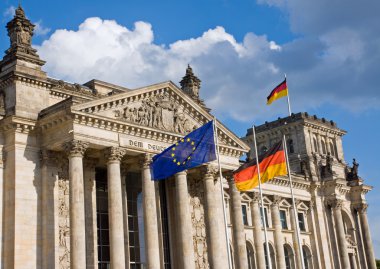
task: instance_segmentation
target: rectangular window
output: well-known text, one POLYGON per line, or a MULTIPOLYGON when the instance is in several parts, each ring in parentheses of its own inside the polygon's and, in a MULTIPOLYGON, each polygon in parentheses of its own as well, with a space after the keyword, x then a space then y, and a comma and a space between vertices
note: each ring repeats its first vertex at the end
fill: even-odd
MULTIPOLYGON (((264 207, 264 212, 266 223, 266 227, 269 227, 268 220, 267 208, 264 207)), ((261 206, 260 209, 261 221, 262 225, 264 224, 264 220, 262 208, 261 206)))
POLYGON ((300 231, 306 231, 305 225, 304 214, 302 213, 298 213, 298 219, 299 227, 300 231))
POLYGON ((247 206, 246 205, 242 205, 242 211, 243 219, 243 223, 244 225, 248 225, 247 209, 247 206))
POLYGON ((286 215, 286 211, 284 210, 280 210, 280 218, 282 229, 286 230, 288 229, 286 215))

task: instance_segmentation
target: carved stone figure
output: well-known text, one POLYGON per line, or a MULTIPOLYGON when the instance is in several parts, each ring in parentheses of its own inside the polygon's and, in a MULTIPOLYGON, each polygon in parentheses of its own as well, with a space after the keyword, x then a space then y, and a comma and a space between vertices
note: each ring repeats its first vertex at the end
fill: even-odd
POLYGON ((353 178, 358 178, 358 171, 359 163, 357 163, 355 157, 353 160, 353 165, 351 171, 353 178))
POLYGON ((204 212, 204 195, 203 182, 200 180, 192 177, 189 181, 189 186, 191 218, 193 229, 193 244, 194 248, 195 260, 195 268, 200 269, 209 268, 207 252, 206 231, 205 219, 204 212))
POLYGON ((115 117, 116 117, 129 122, 136 123, 143 126, 147 126, 164 130, 185 134, 195 129, 195 126, 185 113, 182 107, 174 103, 169 93, 165 92, 157 96, 151 96, 141 101, 141 104, 130 104, 129 106, 115 112, 115 117))

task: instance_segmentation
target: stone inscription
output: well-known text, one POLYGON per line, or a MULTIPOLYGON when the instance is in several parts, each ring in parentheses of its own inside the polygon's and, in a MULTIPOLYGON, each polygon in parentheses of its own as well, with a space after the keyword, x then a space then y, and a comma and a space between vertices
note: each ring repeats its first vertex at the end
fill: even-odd
POLYGON ((161 152, 171 145, 167 144, 169 145, 163 145, 155 144, 148 142, 130 139, 125 139, 122 137, 120 137, 120 146, 126 146, 138 148, 148 150, 150 151, 161 152))

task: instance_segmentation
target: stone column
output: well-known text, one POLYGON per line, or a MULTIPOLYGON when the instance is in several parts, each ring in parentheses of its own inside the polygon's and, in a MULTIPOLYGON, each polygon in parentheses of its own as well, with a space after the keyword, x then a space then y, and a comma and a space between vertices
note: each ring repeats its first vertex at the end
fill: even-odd
POLYGON ((376 269, 376 264, 373 246, 368 223, 367 212, 368 204, 361 204, 355 207, 358 212, 360 222, 361 226, 361 230, 363 241, 368 268, 369 269, 376 269))
MULTIPOLYGON (((300 201, 296 199, 295 200, 295 206, 292 204, 291 208, 292 212, 291 211, 290 217, 292 225, 293 231, 293 244, 295 256, 295 261, 297 269, 298 268, 302 268, 302 255, 300 251, 300 247, 298 243, 297 234, 298 218, 298 212, 296 209, 300 201), (296 211, 295 213, 294 215, 294 211, 296 211), (296 216, 296 220, 295 218, 296 216)), ((302 242, 302 239, 299 240, 302 242)), ((301 230, 300 233, 301 235, 301 230)))
POLYGON ((221 253, 220 248, 221 244, 225 244, 225 240, 222 238, 220 238, 219 227, 219 222, 224 220, 218 219, 218 206, 215 197, 216 188, 214 183, 216 171, 216 168, 210 165, 202 166, 202 169, 204 180, 206 207, 205 213, 206 215, 206 225, 208 236, 207 235, 208 256, 209 260, 210 268, 228 268, 228 264, 223 264, 222 261, 221 255, 227 255, 227 253, 221 253))
POLYGON ((68 154, 69 164, 69 194, 70 206, 69 204, 70 212, 70 269, 81 269, 86 268, 86 248, 85 225, 84 185, 83 176, 83 156, 90 143, 74 140, 64 145, 65 149, 68 154))
POLYGON ((108 205, 109 219, 109 228, 110 250, 110 261, 112 269, 121 269, 125 268, 125 258, 123 216, 123 211, 122 188, 120 172, 120 162, 122 158, 126 153, 125 149, 114 147, 112 147, 105 150, 105 157, 107 161, 108 205))
POLYGON ((284 248, 284 239, 282 233, 282 227, 280 218, 279 205, 281 198, 280 196, 274 195, 273 198, 272 204, 271 206, 272 220, 274 231, 274 242, 276 251, 277 261, 277 268, 280 269, 285 269, 286 267, 285 263, 284 248))
POLYGON ((142 170, 142 182, 143 204, 144 227, 145 237, 145 249, 147 262, 146 269, 156 269, 160 268, 160 253, 158 235, 158 228, 157 215, 156 202, 155 187, 154 182, 151 178, 150 166, 151 160, 151 154, 144 154, 141 160, 142 170))
MULTIPOLYGON (((263 247, 264 241, 261 218, 260 209, 259 205, 260 197, 259 193, 255 192, 253 194, 253 199, 251 205, 253 222, 254 230, 254 241, 256 252, 257 268, 266 268, 264 246, 263 247)), ((270 254, 267 256, 270 257, 270 254)))
POLYGON ((229 190, 231 205, 231 211, 232 233, 234 249, 234 253, 235 269, 243 269, 248 268, 248 262, 245 236, 243 220, 242 212, 241 199, 240 192, 236 188, 234 180, 232 175, 228 175, 229 190))
POLYGON ((187 172, 180 172, 175 175, 176 186, 175 191, 176 191, 177 215, 178 239, 179 247, 178 251, 179 257, 179 267, 185 269, 195 269, 194 255, 194 251, 192 231, 192 225, 190 212, 189 205, 190 201, 189 197, 187 181, 187 172))
POLYGON ((349 268, 350 268, 349 256, 348 255, 346 239, 344 228, 341 209, 342 210, 343 201, 339 199, 335 199, 330 202, 330 203, 334 216, 334 218, 336 229, 337 238, 339 250, 339 254, 341 266, 342 269, 349 268))
MULTIPOLYGON (((351 253, 353 254, 349 255, 351 267, 351 269, 357 269, 356 259, 355 258, 356 254, 355 253, 351 253)), ((371 268, 370 266, 369 268, 371 268)), ((374 268, 376 269, 376 267, 374 268)))

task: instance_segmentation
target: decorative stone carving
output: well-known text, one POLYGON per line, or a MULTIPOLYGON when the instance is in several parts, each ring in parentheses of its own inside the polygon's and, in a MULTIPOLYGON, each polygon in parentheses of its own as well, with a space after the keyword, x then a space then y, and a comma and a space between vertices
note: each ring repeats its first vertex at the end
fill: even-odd
POLYGON ((201 81, 199 78, 194 75, 192 68, 188 65, 185 76, 184 76, 180 82, 181 87, 184 92, 188 95, 196 102, 203 107, 206 111, 210 111, 210 109, 205 106, 204 101, 200 98, 199 93, 200 89, 201 81))
POLYGON ((359 203, 361 204, 355 204, 353 207, 354 209, 358 211, 358 213, 362 214, 366 214, 367 212, 368 206, 370 205, 363 203, 359 203))
POLYGON ((204 203, 205 205, 204 196, 204 188, 202 180, 195 178, 189 178, 189 184, 190 204, 191 218, 193 230, 193 244, 194 248, 195 268, 202 269, 209 268, 207 252, 206 229, 204 210, 204 203))
POLYGON ((271 206, 274 207, 278 207, 280 202, 281 202, 281 196, 275 195, 273 197, 271 206))
POLYGON ((142 168, 149 168, 150 165, 152 161, 152 154, 142 154, 140 158, 139 162, 142 168))
POLYGON ((204 179, 214 178, 213 179, 215 180, 218 172, 218 168, 212 165, 208 164, 201 167, 201 172, 204 179))
POLYGON ((253 192, 252 195, 252 202, 255 203, 259 203, 261 200, 260 194, 257 192, 253 192))
POLYGON ((120 162, 122 158, 123 158, 126 153, 126 149, 125 149, 118 147, 110 147, 105 150, 105 157, 107 161, 118 161, 120 162))
POLYGON ((89 143, 87 142, 77 140, 73 140, 64 144, 63 146, 66 152, 69 156, 78 157, 83 157, 85 152, 89 146, 89 143))
POLYGON ((326 201, 327 205, 331 206, 334 209, 342 209, 343 204, 343 200, 335 198, 331 199, 330 199, 326 201))
POLYGON ((136 124, 178 133, 184 134, 188 133, 197 128, 197 127, 193 120, 184 112, 184 108, 174 101, 174 97, 170 95, 167 91, 165 91, 156 96, 153 95, 141 100, 137 100, 129 104, 125 107, 118 110, 114 110, 114 116, 118 119, 136 124))
MULTIPOLYGON (((62 172, 58 174, 58 202, 59 200, 58 209, 58 224, 59 228, 58 232, 59 238, 59 269, 66 269, 70 268, 70 236, 69 231, 70 233, 69 208, 69 187, 68 172, 62 172)), ((68 170, 67 163, 62 163, 61 170, 68 170)))

